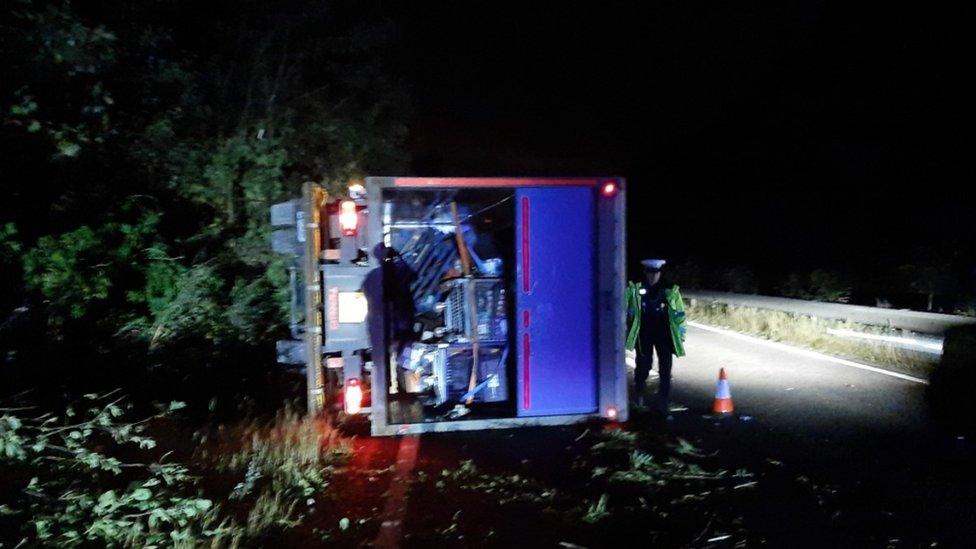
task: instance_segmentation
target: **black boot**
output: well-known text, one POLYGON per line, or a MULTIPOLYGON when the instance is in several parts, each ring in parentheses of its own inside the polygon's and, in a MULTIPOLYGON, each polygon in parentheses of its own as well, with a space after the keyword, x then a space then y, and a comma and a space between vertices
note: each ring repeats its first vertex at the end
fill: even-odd
POLYGON ((647 407, 648 405, 647 389, 646 385, 643 386, 635 385, 634 392, 636 406, 641 407, 647 407))

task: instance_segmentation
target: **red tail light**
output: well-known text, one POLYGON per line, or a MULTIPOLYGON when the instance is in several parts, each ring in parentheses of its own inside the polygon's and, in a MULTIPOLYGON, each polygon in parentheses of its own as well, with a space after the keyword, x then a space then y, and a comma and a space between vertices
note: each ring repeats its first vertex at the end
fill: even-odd
POLYGON ((618 188, 616 182, 612 181, 606 181, 600 185, 600 191, 602 195, 606 198, 611 198, 617 194, 618 188))
POLYGON ((616 407, 611 405, 607 409, 606 414, 608 418, 612 420, 616 420, 618 415, 618 411, 616 407))
POLYGON ((359 379, 350 379, 345 382, 344 401, 345 412, 348 414, 357 414, 361 412, 363 394, 361 385, 359 379))
POLYGON ((341 230, 343 236, 355 236, 357 232, 358 216, 355 202, 347 200, 342 202, 340 205, 339 222, 341 230))

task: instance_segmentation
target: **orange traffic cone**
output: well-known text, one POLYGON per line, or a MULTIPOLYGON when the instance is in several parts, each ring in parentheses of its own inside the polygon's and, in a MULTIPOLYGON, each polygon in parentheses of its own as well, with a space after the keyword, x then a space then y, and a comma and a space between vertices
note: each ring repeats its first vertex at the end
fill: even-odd
POLYGON ((713 407, 713 414, 727 414, 732 413, 734 409, 729 386, 725 370, 721 367, 713 407))

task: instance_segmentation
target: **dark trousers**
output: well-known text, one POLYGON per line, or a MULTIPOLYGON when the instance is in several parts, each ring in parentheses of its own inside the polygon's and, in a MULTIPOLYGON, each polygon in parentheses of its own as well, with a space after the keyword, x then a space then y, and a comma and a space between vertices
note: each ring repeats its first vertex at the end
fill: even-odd
POLYGON ((646 390, 646 384, 653 361, 653 353, 657 353, 660 378, 658 389, 656 407, 658 411, 667 414, 671 385, 672 355, 672 344, 670 339, 658 338, 640 340, 636 356, 635 379, 635 389, 638 397, 642 398, 646 390))

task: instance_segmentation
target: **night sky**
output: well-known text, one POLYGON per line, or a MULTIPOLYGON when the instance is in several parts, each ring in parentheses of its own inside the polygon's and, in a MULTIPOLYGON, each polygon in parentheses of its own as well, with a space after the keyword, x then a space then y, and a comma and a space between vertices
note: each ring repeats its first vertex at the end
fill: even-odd
POLYGON ((936 12, 927 5, 908 9, 850 3, 783 2, 761 8, 752 2, 694 3, 676 2, 570 5, 563 3, 503 6, 497 2, 415 2, 388 13, 403 29, 400 69, 412 85, 416 103, 411 142, 415 175, 563 175, 620 174, 629 180, 630 246, 633 256, 693 257, 705 263, 740 263, 769 274, 823 267, 866 274, 906 262, 910 249, 956 240, 958 249, 972 249, 974 234, 971 151, 973 147, 973 90, 964 83, 972 65, 962 49, 969 29, 961 25, 964 13, 936 12))

